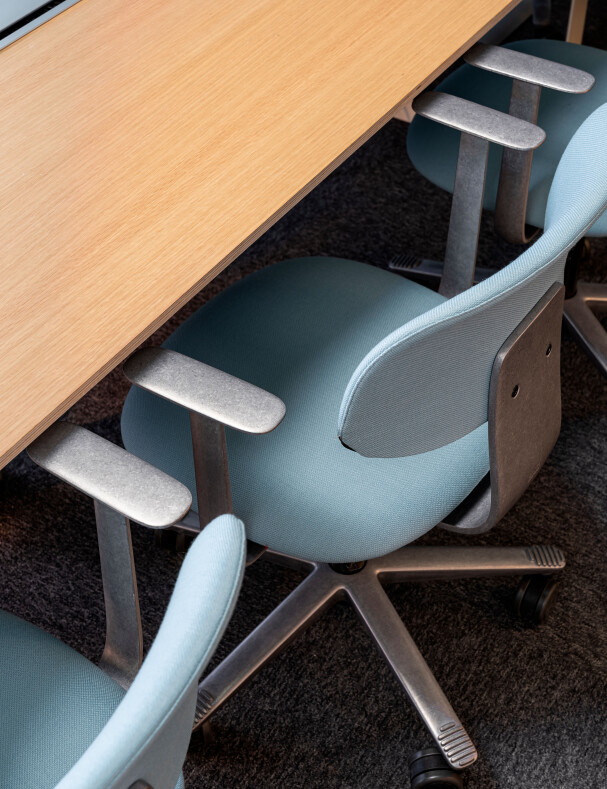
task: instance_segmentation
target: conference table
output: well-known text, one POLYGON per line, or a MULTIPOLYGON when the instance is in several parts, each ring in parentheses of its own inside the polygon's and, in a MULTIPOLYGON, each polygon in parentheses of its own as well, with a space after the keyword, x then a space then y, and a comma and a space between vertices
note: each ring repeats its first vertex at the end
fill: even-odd
POLYGON ((82 0, 0 52, 0 204, 2 288, 0 296, 0 469, 73 404, 339 164, 515 6, 519 0, 125 0, 82 0))

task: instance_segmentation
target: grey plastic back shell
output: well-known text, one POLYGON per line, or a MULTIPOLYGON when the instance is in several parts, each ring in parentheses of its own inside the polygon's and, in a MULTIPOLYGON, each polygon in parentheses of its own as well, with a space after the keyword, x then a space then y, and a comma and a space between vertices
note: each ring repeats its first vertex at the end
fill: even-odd
POLYGON ((565 287, 554 284, 505 342, 495 358, 490 382, 489 427, 490 474, 469 497, 442 525, 447 530, 476 534, 488 531, 501 519, 523 494, 546 460, 558 438, 561 421, 560 361, 561 328, 565 287))
POLYGON ((494 363, 490 386, 489 429, 490 457, 493 496, 495 522, 502 518, 519 498, 542 467, 558 438, 561 425, 560 357, 562 321, 565 287, 554 284, 537 305, 501 348, 494 363))

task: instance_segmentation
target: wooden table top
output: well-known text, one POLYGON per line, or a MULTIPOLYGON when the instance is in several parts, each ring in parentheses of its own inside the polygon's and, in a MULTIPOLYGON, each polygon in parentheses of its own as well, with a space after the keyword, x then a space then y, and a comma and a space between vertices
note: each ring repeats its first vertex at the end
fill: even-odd
POLYGON ((1 468, 355 149, 517 3, 515 0, 132 0, 84 0, 0 52, 0 207, 2 287, 0 294, 0 464, 1 468))

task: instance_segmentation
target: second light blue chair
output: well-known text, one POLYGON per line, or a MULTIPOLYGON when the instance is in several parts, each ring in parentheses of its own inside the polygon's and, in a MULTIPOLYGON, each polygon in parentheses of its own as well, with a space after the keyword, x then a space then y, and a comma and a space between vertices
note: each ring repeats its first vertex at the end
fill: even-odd
MULTIPOLYGON (((246 680, 329 605, 348 598, 432 734, 437 747, 416 757, 412 770, 413 787, 423 787, 441 780, 458 786, 458 772, 476 760, 475 748, 382 588, 382 582, 484 575, 515 574, 536 576, 521 592, 523 607, 541 609, 552 588, 537 577, 560 570, 565 563, 557 548, 422 547, 408 545, 437 525, 471 534, 487 530, 515 503, 539 469, 556 440, 560 425, 559 359, 563 269, 568 252, 607 207, 607 105, 597 110, 575 135, 558 166, 547 204, 544 236, 503 271, 451 299, 378 268, 348 260, 319 258, 286 261, 254 274, 225 291, 185 322, 159 350, 138 352, 125 364, 125 373, 135 384, 123 409, 122 430, 125 447, 184 482, 195 497, 204 495, 204 464, 198 440, 191 441, 188 413, 185 379, 198 369, 196 391, 203 390, 217 367, 226 372, 225 391, 247 380, 278 395, 286 405, 286 418, 271 434, 260 437, 229 429, 226 441, 234 511, 246 521, 249 539, 268 548, 269 557, 309 572, 303 583, 200 685, 198 724, 207 718, 246 680)), ((209 406, 206 417, 212 422, 220 418, 209 406)))
MULTIPOLYGON (((553 177, 563 152, 577 129, 593 111, 607 102, 607 51, 556 40, 537 39, 513 42, 504 46, 506 52, 518 53, 548 60, 541 70, 544 74, 550 74, 552 64, 560 64, 582 70, 594 77, 594 85, 588 84, 586 92, 541 88, 537 124, 546 131, 546 140, 533 154, 526 210, 527 225, 543 229, 547 201, 553 177)), ((453 192, 460 134, 453 129, 433 122, 423 117, 416 116, 407 133, 407 151, 413 164, 428 180, 447 191, 453 192)), ((512 96, 513 80, 509 75, 466 63, 439 83, 436 90, 508 113, 512 96)), ((483 207, 495 211, 501 164, 501 149, 492 146, 489 157, 483 207)), ((587 235, 607 236, 607 214, 593 227, 588 230, 587 235)), ((499 47, 486 47, 490 54, 498 52, 499 47)), ((533 70, 531 66, 528 78, 533 79, 533 70)), ((471 61, 476 62, 473 48, 471 61)))
MULTIPOLYGON (((516 114, 538 124, 546 133, 546 141, 533 154, 532 164, 516 163, 508 183, 515 188, 504 188, 501 150, 493 146, 489 156, 483 207, 495 212, 495 229, 510 243, 520 244, 528 240, 529 228, 543 228, 547 201, 554 173, 563 152, 576 130, 591 113, 607 101, 607 51, 564 41, 548 40, 525 40, 507 44, 504 48, 476 46, 465 57, 469 62, 456 70, 437 86, 437 91, 477 102, 487 107, 516 114), (592 76, 594 84, 577 79, 573 73, 559 72, 560 65, 580 70, 592 76)), ((607 314, 607 285, 601 283, 577 282, 577 265, 583 246, 579 245, 576 256, 570 261, 565 308, 565 321, 576 340, 603 374, 607 377, 607 334, 601 326, 600 317, 607 314)), ((414 119, 407 134, 407 151, 414 166, 433 183, 448 191, 453 191, 460 135, 453 129, 418 115, 414 119)), ((603 214, 585 234, 589 237, 607 237, 607 214, 603 214)), ((522 155, 509 153, 512 159, 522 155)))

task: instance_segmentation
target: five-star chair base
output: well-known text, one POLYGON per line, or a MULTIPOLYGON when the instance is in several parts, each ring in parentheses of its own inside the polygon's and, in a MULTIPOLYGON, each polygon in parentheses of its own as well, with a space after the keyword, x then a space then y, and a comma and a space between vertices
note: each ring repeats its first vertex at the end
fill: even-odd
POLYGON ((404 624, 382 587, 382 583, 420 580, 511 575, 546 576, 561 570, 566 563, 560 550, 551 546, 513 547, 442 547, 408 546, 378 559, 347 565, 333 565, 303 561, 271 551, 266 552, 266 558, 309 574, 289 596, 215 669, 199 685, 195 728, 200 727, 226 700, 296 636, 332 605, 343 600, 349 600, 377 646, 429 730, 449 766, 456 771, 466 768, 476 760, 477 752, 469 736, 442 691, 404 624))

